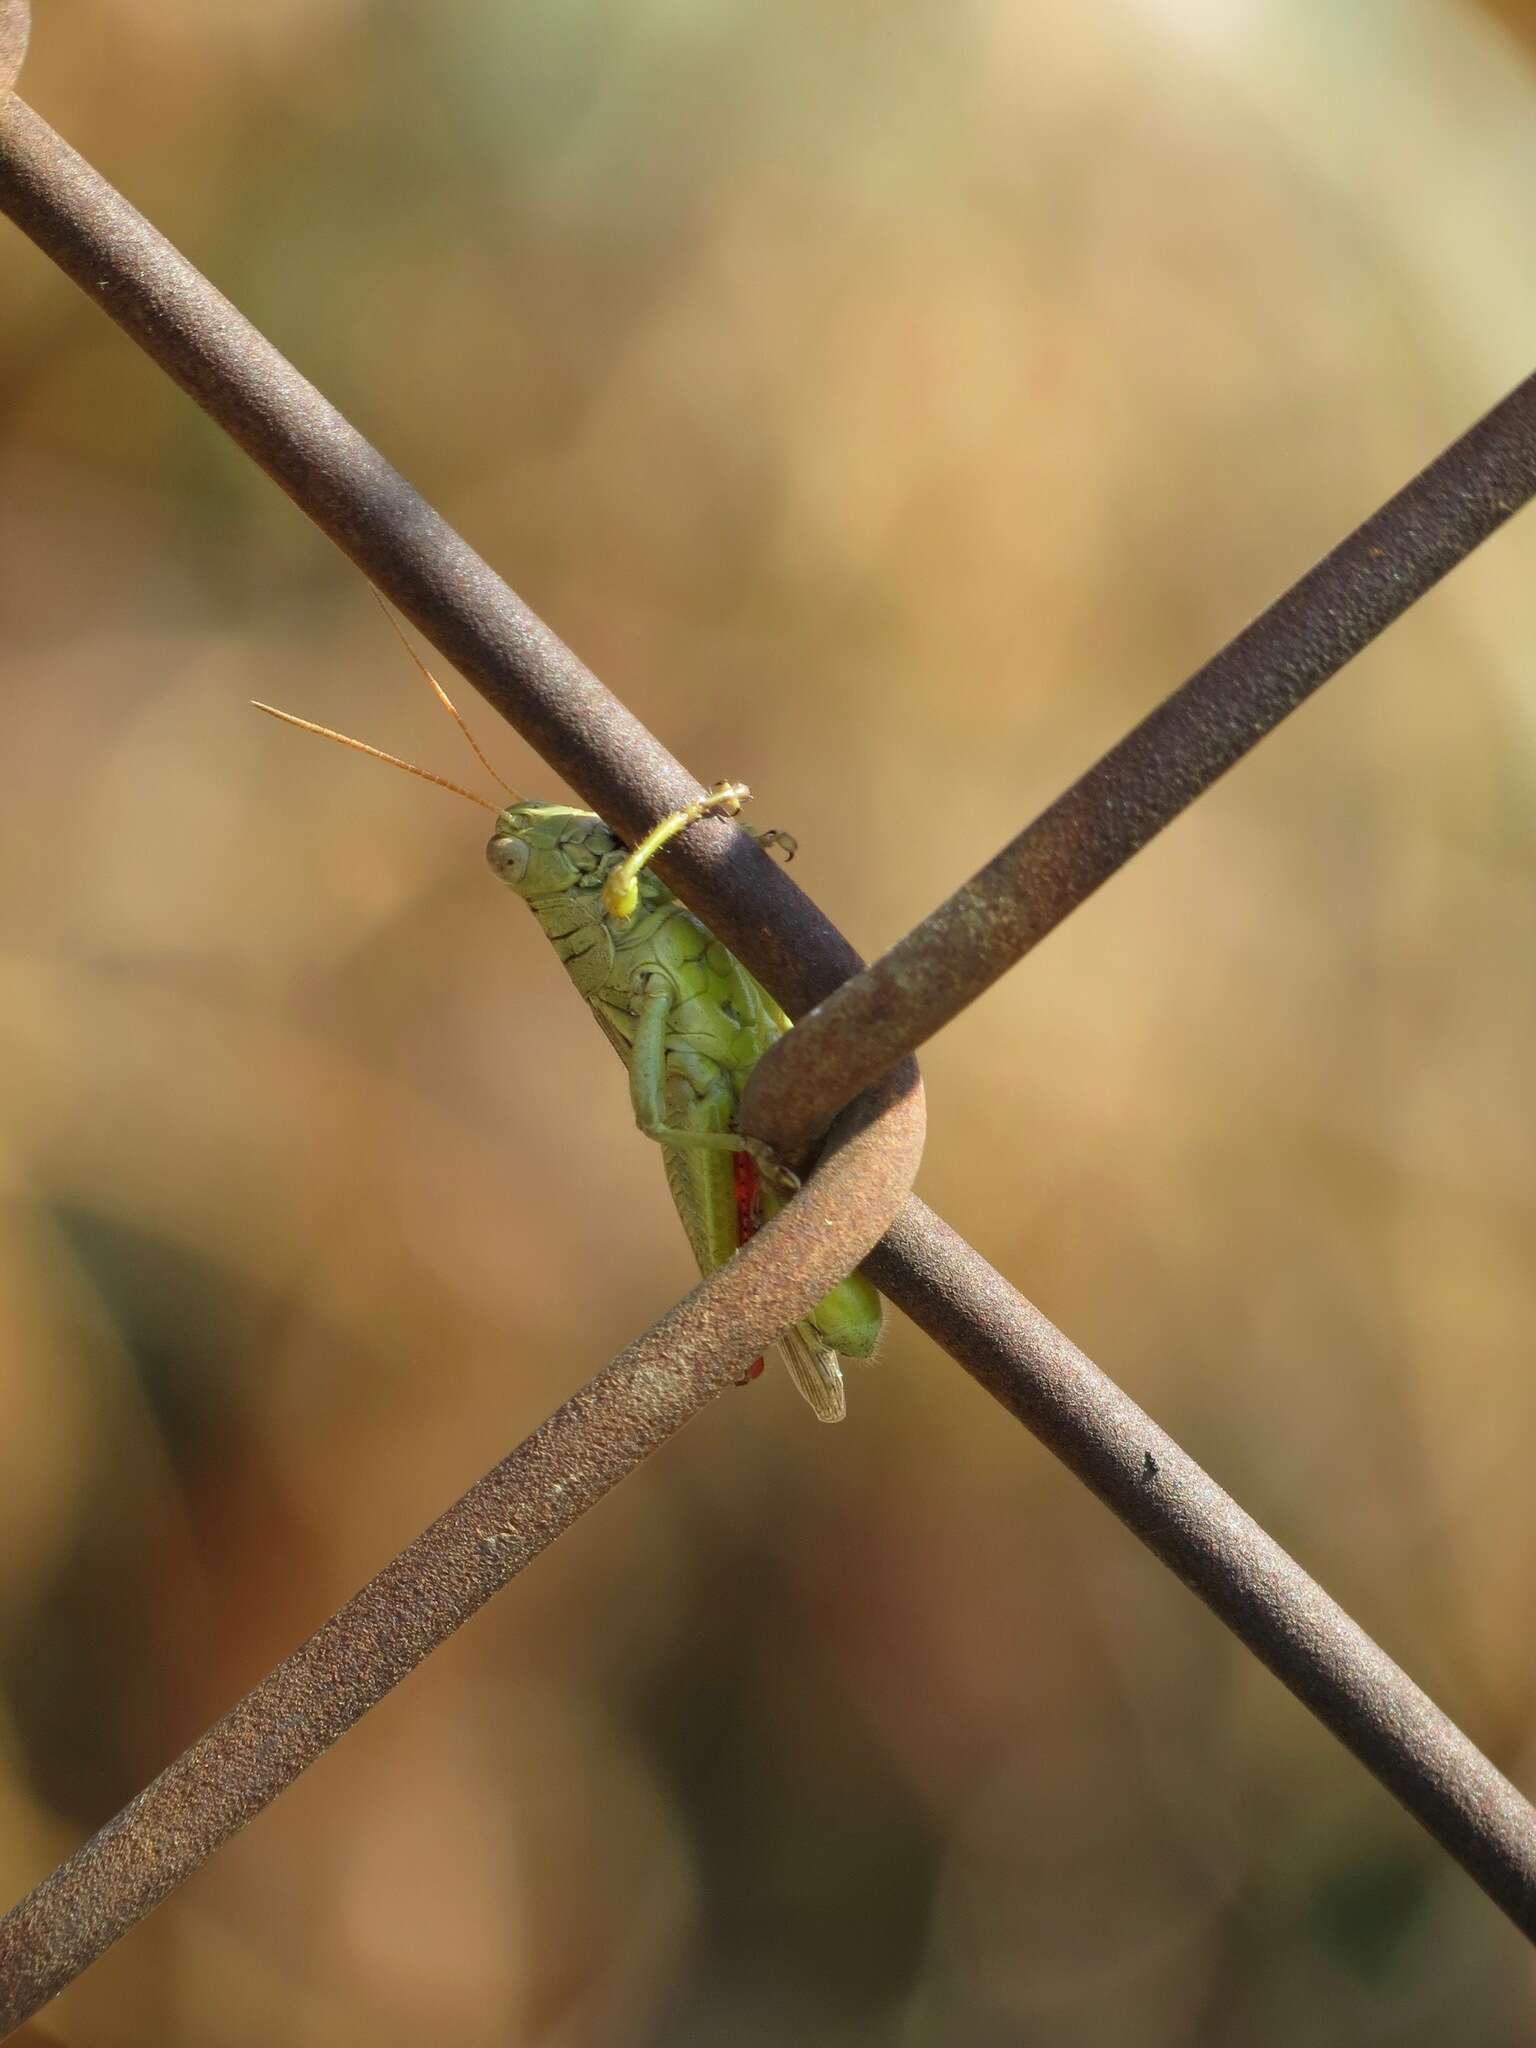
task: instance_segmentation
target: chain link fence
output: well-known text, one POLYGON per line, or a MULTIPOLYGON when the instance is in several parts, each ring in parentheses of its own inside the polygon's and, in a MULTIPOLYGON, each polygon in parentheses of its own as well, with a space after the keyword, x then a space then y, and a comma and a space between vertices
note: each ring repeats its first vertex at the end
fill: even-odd
MULTIPOLYGON (((0 2020, 14 2028, 137 1923, 494 1594, 711 1399, 854 1263, 1108 1506, 1389 1790, 1525 1933, 1536 1934, 1536 1811, 1462 1731, 1186 1452, 911 1191, 923 1140, 923 1098, 911 1054, 1000 977, 1316 690, 1536 493, 1536 377, 1530 378, 1421 471, 870 968, 786 875, 724 820, 697 826, 658 863, 667 880, 802 1022, 757 1068, 743 1106, 742 1128, 795 1160, 833 1127, 805 1189, 732 1265, 701 1284, 595 1376, 0 1923, 0 2020)), ((698 793, 698 782, 305 379, 14 93, 0 112, 0 207, 261 466, 581 796, 628 840, 698 793)), ((10 0, 0 11, 0 64, 7 82, 20 66, 26 9, 10 0)))

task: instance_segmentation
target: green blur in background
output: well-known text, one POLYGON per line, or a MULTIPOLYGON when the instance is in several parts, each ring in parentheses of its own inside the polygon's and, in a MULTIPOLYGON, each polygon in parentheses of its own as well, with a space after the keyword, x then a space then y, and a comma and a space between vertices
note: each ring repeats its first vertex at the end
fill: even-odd
MULTIPOLYGON (((758 823, 798 835, 797 878, 867 955, 885 948, 1282 587, 1532 366, 1536 12, 1409 0, 1390 9, 1128 0, 1077 11, 995 0, 532 0, 441 9, 341 0, 215 8, 39 1, 23 91, 367 432, 698 776, 749 779, 758 823)), ((484 819, 446 797, 257 719, 259 695, 460 777, 474 769, 341 556, 41 256, 0 229, 0 1650, 0 1889, 18 1896, 693 1279, 688 1250, 615 1062, 531 922, 485 870, 484 819)), ((1376 1786, 1116 1523, 940 1354, 896 1319, 879 1361, 850 1371, 850 1421, 818 1429, 780 1371, 717 1402, 50 2012, 63 2043, 591 2048, 1515 2044, 1536 2027, 1536 1977, 1521 1939, 1376 1786)), ((925 1053, 931 1132, 921 1191, 1191 1449, 1528 1790, 1533 1784, 1536 850, 1536 530, 1528 515, 1490 543, 925 1053)), ((564 792, 483 709, 487 749, 520 788, 564 792)))

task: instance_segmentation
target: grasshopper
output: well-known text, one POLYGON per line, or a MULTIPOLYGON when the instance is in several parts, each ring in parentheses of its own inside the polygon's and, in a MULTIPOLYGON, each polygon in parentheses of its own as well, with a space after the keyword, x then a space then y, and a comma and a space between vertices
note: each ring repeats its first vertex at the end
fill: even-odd
MULTIPOLYGON (((604 1034, 627 1068, 632 1110, 639 1130, 661 1147, 668 1184, 701 1274, 723 1265, 797 1185, 764 1149, 733 1130, 734 1119, 748 1076, 761 1055, 793 1026, 785 1012, 648 865, 663 845, 706 814, 736 814, 749 791, 731 783, 666 818, 631 852, 592 811, 517 796, 502 809, 447 779, 334 731, 261 703, 257 709, 403 769, 493 811, 496 823, 486 851, 490 867, 528 906, 604 1034)), ((869 1358, 880 1336, 882 1309, 877 1291, 856 1272, 832 1289, 806 1319, 780 1337, 779 1347, 792 1379, 820 1421, 838 1422, 847 1411, 839 1356, 869 1358)), ((488 771, 500 782, 451 700, 407 644, 409 653, 488 771)), ((761 843, 794 852, 789 835, 747 828, 761 843)), ((749 1381, 763 1369, 759 1358, 744 1376, 749 1381)))

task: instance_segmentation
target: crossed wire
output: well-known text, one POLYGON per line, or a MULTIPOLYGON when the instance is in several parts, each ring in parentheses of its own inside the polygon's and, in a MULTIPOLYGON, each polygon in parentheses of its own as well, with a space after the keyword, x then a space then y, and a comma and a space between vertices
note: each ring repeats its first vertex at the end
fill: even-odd
MULTIPOLYGON (((1536 1809, 1355 1622, 1110 1379, 910 1191, 921 1149, 924 1107, 912 1054, 1536 492, 1536 375, 1530 377, 1358 528, 869 969, 786 874, 725 819, 701 821, 657 861, 663 876, 800 1022, 753 1071, 740 1126, 793 1160, 836 1118, 801 1192, 728 1266, 713 1273, 560 1408, 0 1922, 0 2027, 16 2027, 128 1931, 574 1520, 670 1436, 855 1263, 1089 1487, 1371 1771, 1528 1936, 1536 1937, 1536 1809)), ((699 785, 417 493, 223 297, 14 93, 0 102, 0 207, 206 410, 628 843, 700 794, 699 785)), ((24 0, 0 0, 0 92, 23 24, 24 0)))

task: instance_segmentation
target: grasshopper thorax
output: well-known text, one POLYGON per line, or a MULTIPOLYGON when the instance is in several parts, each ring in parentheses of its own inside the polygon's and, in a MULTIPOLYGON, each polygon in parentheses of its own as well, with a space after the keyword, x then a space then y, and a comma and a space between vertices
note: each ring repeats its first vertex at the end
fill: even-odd
POLYGON ((620 842, 595 814, 563 804, 528 800, 515 803, 498 815, 495 830, 486 848, 491 869, 518 894, 528 900, 557 895, 582 886, 596 887, 621 853, 620 842))

